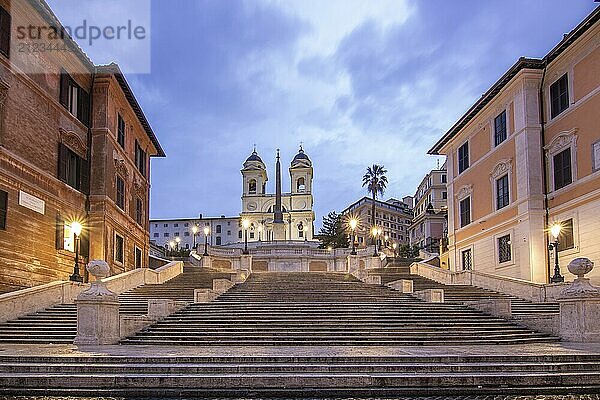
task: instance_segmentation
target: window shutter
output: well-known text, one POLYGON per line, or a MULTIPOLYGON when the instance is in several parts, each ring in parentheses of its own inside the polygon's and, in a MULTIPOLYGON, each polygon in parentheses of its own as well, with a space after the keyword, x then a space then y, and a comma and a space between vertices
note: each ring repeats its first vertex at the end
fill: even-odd
POLYGON ((11 15, 2 7, 0 7, 0 52, 8 58, 10 55, 11 25, 11 15))
POLYGON ((80 191, 85 194, 89 194, 89 163, 86 159, 81 159, 80 166, 80 191))
POLYGON ((78 106, 78 113, 77 117, 81 122, 87 126, 89 126, 90 120, 90 96, 86 91, 79 87, 78 94, 79 103, 78 106))
POLYGON ((61 70, 60 79, 60 87, 59 100, 62 105, 68 109, 69 89, 70 77, 66 71, 65 70, 61 70))
POLYGON ((60 214, 61 213, 57 213, 56 220, 56 230, 55 245, 56 249, 60 250, 64 249, 64 222, 60 214))
POLYGON ((66 146, 62 143, 59 143, 58 160, 58 179, 64 182, 67 182, 67 178, 68 150, 66 146))

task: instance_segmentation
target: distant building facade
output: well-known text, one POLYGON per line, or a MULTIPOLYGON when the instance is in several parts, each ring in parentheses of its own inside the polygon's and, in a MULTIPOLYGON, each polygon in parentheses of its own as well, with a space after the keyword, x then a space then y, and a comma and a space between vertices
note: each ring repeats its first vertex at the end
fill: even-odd
POLYGON ((208 217, 192 218, 170 219, 154 219, 150 220, 150 240, 157 245, 166 249, 171 249, 176 247, 180 249, 193 249, 194 243, 203 245, 207 239, 209 243, 207 244, 217 246, 235 243, 240 241, 242 236, 242 229, 239 217, 222 217, 208 217), (209 235, 205 236, 204 229, 205 225, 209 227, 209 235), (197 228, 195 239, 193 228, 197 228))
POLYGON ((374 224, 382 228, 382 235, 381 242, 387 235, 389 244, 396 243, 399 245, 404 244, 409 244, 409 227, 411 226, 413 215, 412 207, 413 199, 410 195, 402 199, 402 201, 392 198, 386 201, 375 200, 375 218, 371 217, 373 199, 368 197, 364 197, 352 204, 340 213, 347 218, 351 217, 356 218, 359 222, 356 232, 356 244, 360 247, 365 247, 371 244, 371 229, 374 224))
POLYGON ((150 158, 165 156, 160 145, 121 71, 117 65, 95 66, 74 42, 65 37, 64 46, 69 50, 38 52, 35 57, 25 52, 10 51, 11 35, 11 20, 35 26, 55 26, 60 23, 43 0, 15 1, 0 0, 1 13, 0 58, 0 269, 0 283, 14 287, 33 286, 57 280, 67 280, 74 270, 75 248, 79 241, 81 275, 85 275, 85 262, 90 259, 103 259, 109 263, 113 274, 148 265, 149 252, 148 221, 150 158), (72 230, 74 220, 84 227, 77 242, 72 230), (43 73, 24 73, 33 61, 43 73))
MULTIPOLYGON (((538 282, 547 282, 554 273, 554 250, 549 251, 549 246, 553 241, 548 228, 557 222, 562 225, 558 248, 559 262, 564 276, 568 262, 577 257, 586 257, 600 264, 600 242, 597 237, 600 226, 600 117, 600 72, 600 8, 596 8, 586 19, 567 35, 542 59, 520 58, 430 150, 430 154, 447 155, 449 214, 448 240, 450 270, 471 269, 538 282)), ((591 280, 600 281, 600 270, 593 270, 591 280)))
POLYGON ((423 179, 418 187, 414 197, 414 216, 409 231, 410 244, 431 253, 439 253, 440 242, 444 236, 447 229, 447 172, 444 165, 442 168, 431 170, 423 179))

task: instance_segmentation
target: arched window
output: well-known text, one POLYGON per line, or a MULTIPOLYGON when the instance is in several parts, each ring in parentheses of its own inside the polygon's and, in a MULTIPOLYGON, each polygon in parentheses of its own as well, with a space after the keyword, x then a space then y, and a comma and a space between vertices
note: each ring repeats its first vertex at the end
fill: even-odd
POLYGON ((255 179, 251 179, 249 182, 249 189, 248 187, 249 194, 256 194, 257 187, 257 183, 255 179))
POLYGON ((187 242, 185 245, 186 250, 189 250, 190 247, 188 246, 190 246, 187 242))
POLYGON ((222 237, 218 236, 216 238, 216 245, 221 245, 221 238, 222 237))
POLYGON ((301 177, 297 179, 297 191, 300 192, 304 192, 306 188, 305 182, 305 178, 303 177, 301 177))

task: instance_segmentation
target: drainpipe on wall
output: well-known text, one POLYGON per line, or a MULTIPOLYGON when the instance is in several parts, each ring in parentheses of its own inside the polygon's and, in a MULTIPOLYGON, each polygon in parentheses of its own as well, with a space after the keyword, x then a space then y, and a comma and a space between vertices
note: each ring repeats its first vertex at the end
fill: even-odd
POLYGON ((544 100, 544 84, 547 67, 547 60, 544 60, 544 65, 539 93, 541 136, 541 164, 543 180, 543 189, 544 201, 545 217, 544 238, 547 269, 546 268, 547 276, 547 283, 550 283, 551 269, 551 262, 548 253, 549 244, 548 237, 546 233, 546 229, 549 225, 548 189, 547 180, 548 182, 545 158, 545 121, 544 117, 545 113, 544 100))
MULTIPOLYGON (((89 103, 88 108, 89 118, 87 130, 87 149, 86 154, 88 162, 88 192, 85 193, 86 199, 85 203, 86 217, 86 221, 89 221, 89 214, 91 210, 90 198, 92 175, 92 125, 93 113, 92 115, 93 107, 93 93, 95 81, 95 70, 92 74, 92 82, 89 95, 89 103)), ((89 223, 88 226, 88 238, 87 242, 88 262, 90 261, 90 247, 91 245, 89 223)), ((84 266, 83 278, 84 276, 84 282, 89 282, 89 275, 87 270, 84 266)))

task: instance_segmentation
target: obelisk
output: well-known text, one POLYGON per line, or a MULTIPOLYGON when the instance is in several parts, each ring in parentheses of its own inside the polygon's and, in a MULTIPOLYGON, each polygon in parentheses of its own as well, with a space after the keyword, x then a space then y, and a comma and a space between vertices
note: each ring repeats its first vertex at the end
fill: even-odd
POLYGON ((281 169, 279 149, 277 149, 276 166, 276 196, 274 209, 273 228, 273 236, 274 240, 286 240, 285 230, 285 226, 283 218, 282 205, 281 173, 281 169))

